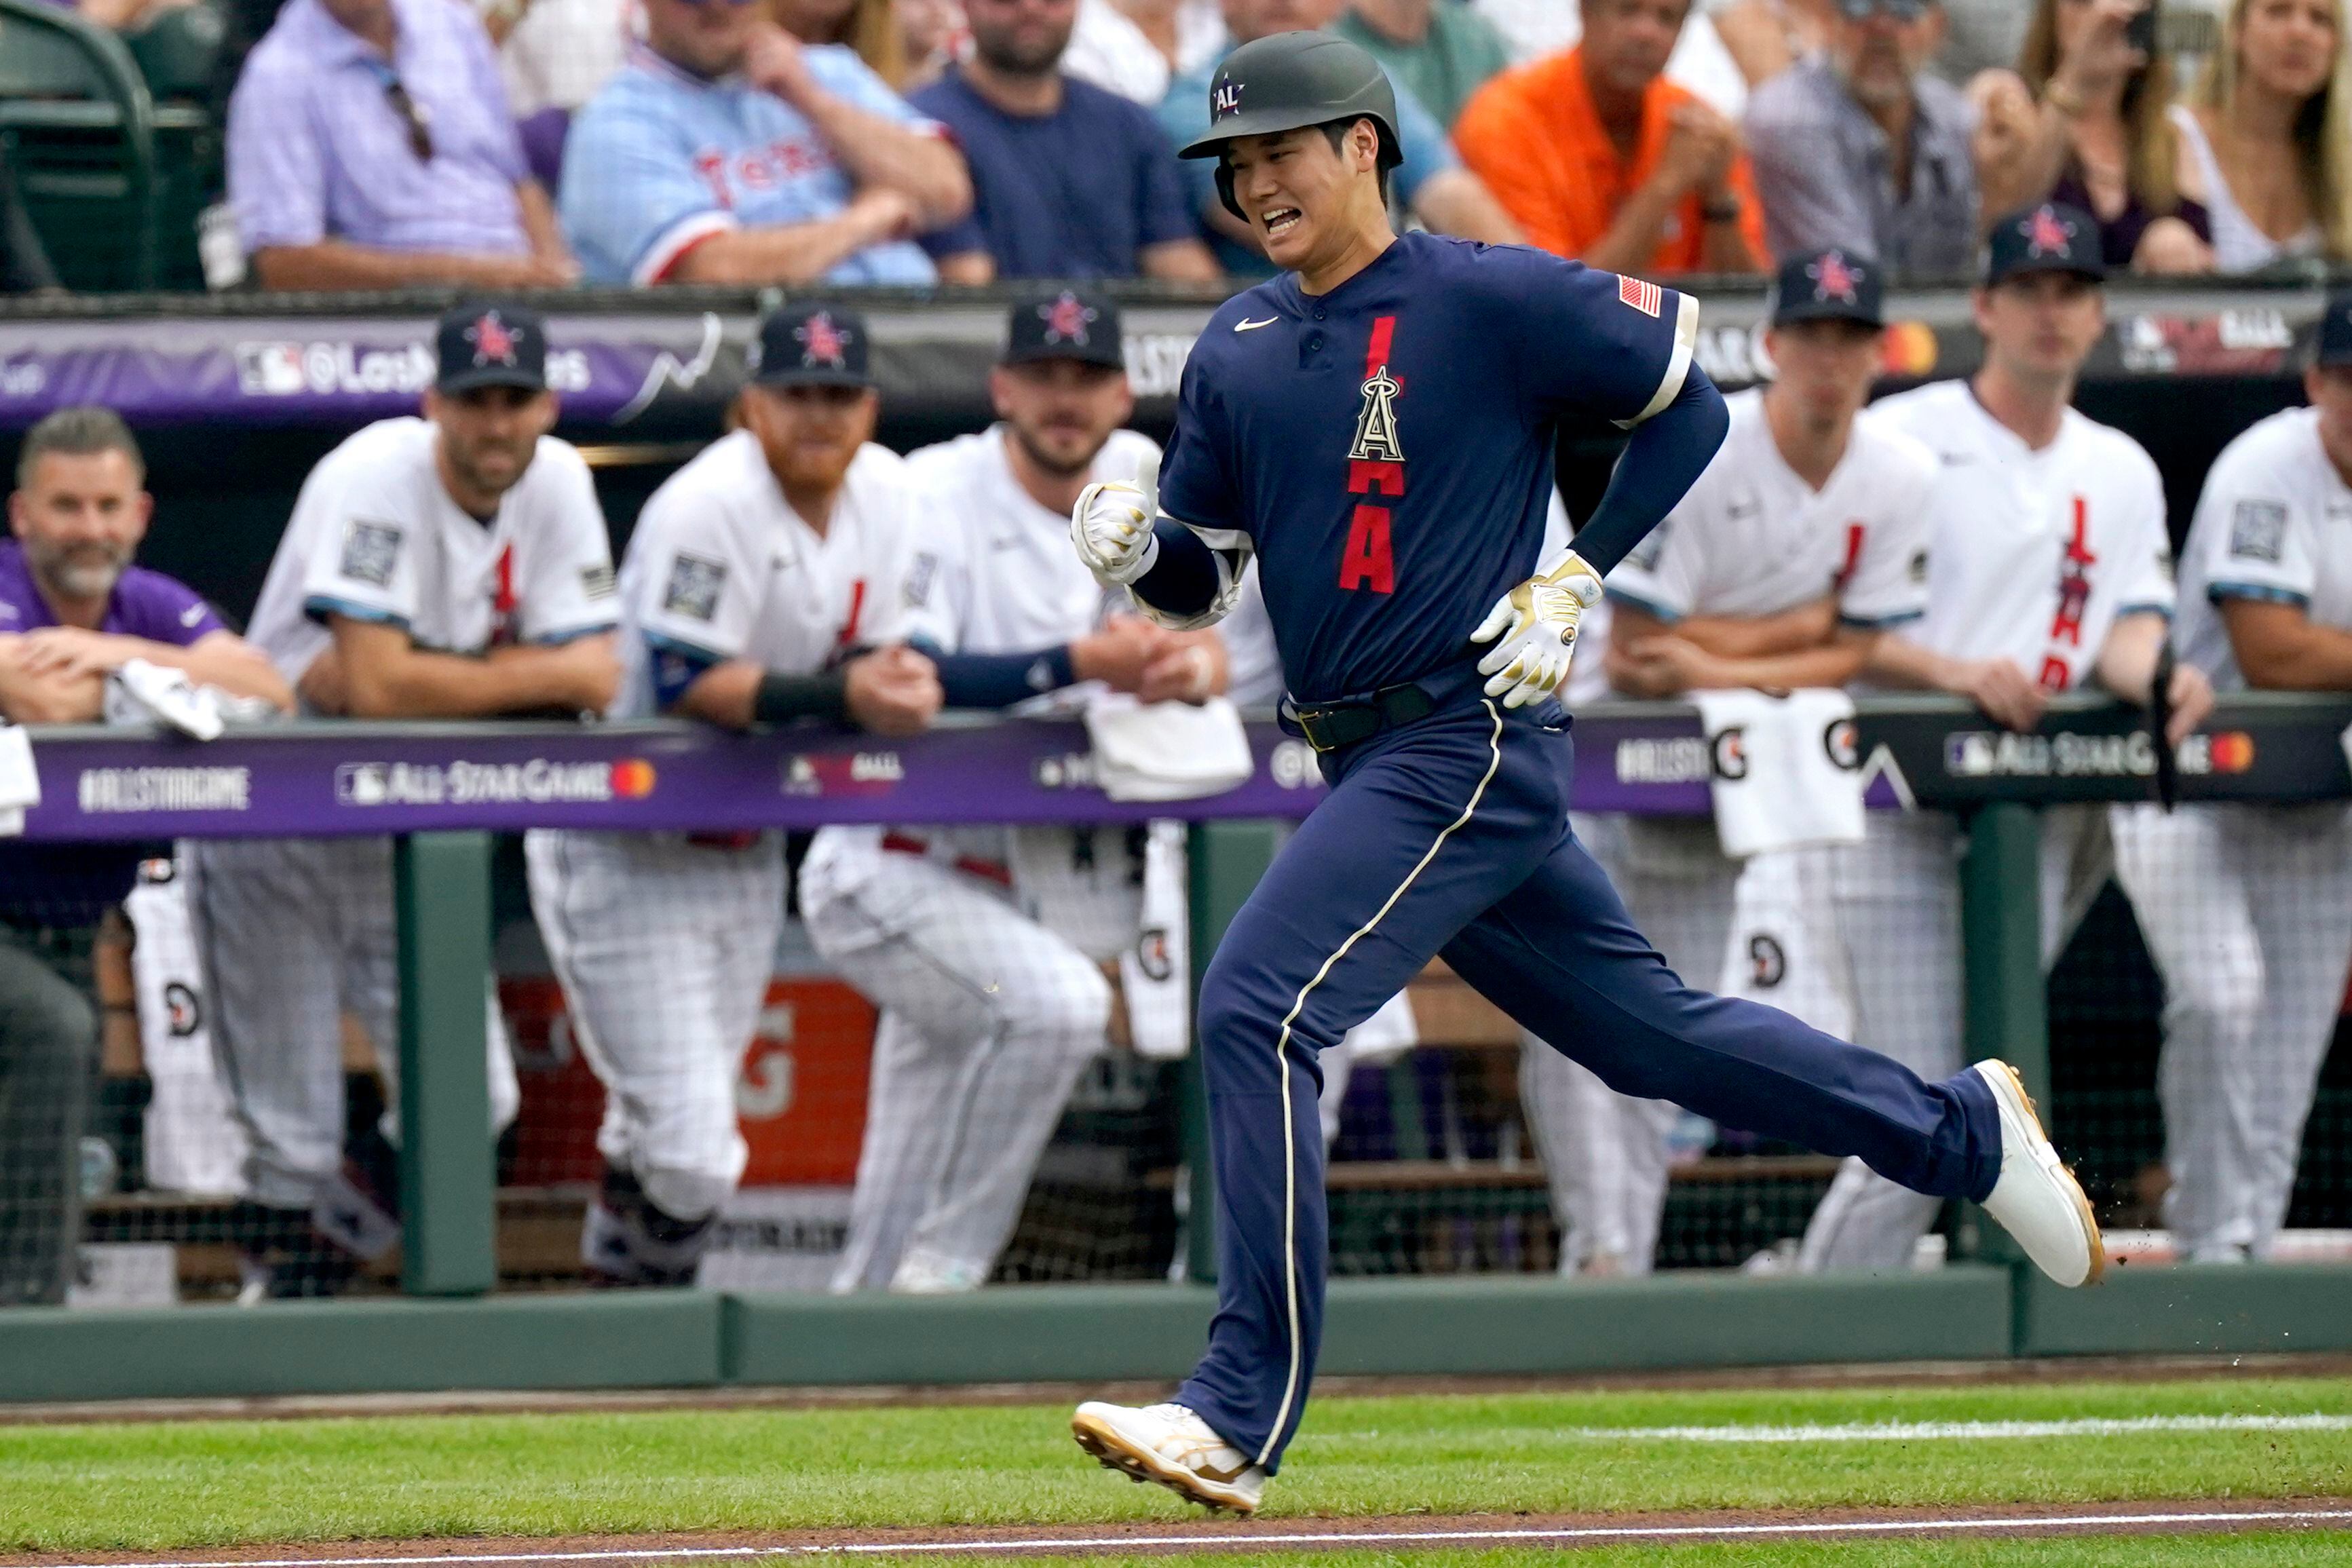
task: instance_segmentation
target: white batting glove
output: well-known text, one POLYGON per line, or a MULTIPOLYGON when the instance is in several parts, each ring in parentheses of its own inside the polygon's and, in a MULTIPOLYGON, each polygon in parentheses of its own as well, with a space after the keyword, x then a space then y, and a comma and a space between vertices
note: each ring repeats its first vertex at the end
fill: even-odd
POLYGON ((1488 696, 1502 696, 1506 706, 1517 707, 1551 696, 1569 673, 1581 612, 1601 600, 1603 591, 1600 578, 1581 558, 1572 552, 1552 572, 1523 582, 1499 600, 1472 636, 1473 642, 1496 643, 1476 668, 1490 678, 1483 688, 1488 696))
POLYGON ((1144 465, 1135 482, 1091 483, 1080 495, 1072 513, 1072 540, 1079 557, 1103 587, 1128 586, 1142 576, 1157 559, 1157 543, 1152 528, 1157 511, 1157 459, 1144 465))

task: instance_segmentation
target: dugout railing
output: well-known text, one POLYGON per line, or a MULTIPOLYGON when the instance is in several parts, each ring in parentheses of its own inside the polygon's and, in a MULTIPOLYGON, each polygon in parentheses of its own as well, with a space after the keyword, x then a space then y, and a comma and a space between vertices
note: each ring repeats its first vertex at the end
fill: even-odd
MULTIPOLYGON (((832 822, 1125 822, 1174 811, 1192 821, 1192 950, 1202 960, 1276 847, 1279 821, 1309 810, 1322 791, 1308 752, 1267 723, 1251 726, 1255 776, 1226 794, 1170 807, 1115 803, 1094 786, 1083 726, 1013 720, 952 723, 906 743, 802 731, 743 737, 681 725, 290 725, 238 731, 204 746, 100 727, 35 731, 43 800, 26 815, 25 840, 63 845, 213 836, 393 835, 401 945, 402 1298, 143 1310, 25 1307, 0 1313, 0 1398, 18 1400, 433 1389, 941 1383, 1175 1376, 1190 1363, 1213 1304, 1210 1237, 1190 1226, 1184 1283, 997 1286, 952 1299, 732 1291, 497 1292, 481 998, 489 967, 492 835, 534 826, 658 829, 811 828, 832 822)), ((2011 1260, 1996 1232, 1960 1218, 1948 1267, 1880 1276, 1759 1278, 1730 1270, 1676 1270, 1643 1280, 1576 1280, 1523 1273, 1338 1280, 1323 1365, 1333 1374, 1529 1374, 1653 1367, 2138 1352, 2310 1352, 2352 1348, 2352 1263, 2120 1269, 2096 1291, 2058 1292, 2011 1260)), ((1874 808, 1952 810, 1960 820, 1969 1051, 2007 1056, 2049 1103, 2053 1079, 2035 890, 2040 808, 2058 802, 2147 800, 2157 757, 2135 711, 2092 699, 2062 699, 2036 736, 2005 737, 1960 703, 1927 698, 1864 701, 1855 747, 1874 808)), ((2352 799, 2352 699, 2252 695, 2231 699, 2177 754, 2183 799, 2252 805, 2352 799)), ((1579 720, 1578 806, 1586 810, 1696 817, 1709 810, 1709 750, 1691 709, 1623 704, 1579 720)), ((1191 1062, 1181 1070, 1184 1213, 1212 1212, 1191 1062)))

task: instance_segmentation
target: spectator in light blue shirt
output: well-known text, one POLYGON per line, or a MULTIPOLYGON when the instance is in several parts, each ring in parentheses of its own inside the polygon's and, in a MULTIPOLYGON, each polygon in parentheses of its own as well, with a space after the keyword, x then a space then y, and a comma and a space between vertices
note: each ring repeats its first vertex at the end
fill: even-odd
MULTIPOLYGON (((1402 162, 1391 176, 1391 195, 1399 207, 1433 232, 1496 243, 1525 243, 1524 235, 1477 176, 1464 168, 1440 124, 1409 91, 1396 85, 1402 162)), ((1175 76, 1159 110, 1161 127, 1179 149, 1209 127, 1209 87, 1218 63, 1237 46, 1279 32, 1322 29, 1339 17, 1346 0, 1221 0, 1228 37, 1199 68, 1175 76)), ((1181 164, 1192 204, 1221 265, 1229 273, 1253 277, 1273 274, 1249 226, 1224 208, 1214 186, 1215 159, 1195 159, 1181 164)))
POLYGON ((247 59, 229 106, 226 163, 228 195, 243 246, 263 287, 298 289, 384 288, 432 282, 508 287, 564 284, 578 277, 546 193, 529 174, 488 39, 474 12, 457 0, 289 0, 247 59))
POLYGON ((591 281, 647 285, 665 281, 929 285, 938 274, 912 236, 953 224, 971 209, 971 188, 962 158, 936 125, 906 105, 845 46, 800 44, 750 0, 645 0, 646 42, 574 120, 566 147, 561 193, 562 216, 591 281))

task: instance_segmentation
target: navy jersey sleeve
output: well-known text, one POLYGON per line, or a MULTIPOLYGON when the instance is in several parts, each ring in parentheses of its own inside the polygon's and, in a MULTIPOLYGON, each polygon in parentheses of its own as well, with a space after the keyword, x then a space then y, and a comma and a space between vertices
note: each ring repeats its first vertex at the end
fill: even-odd
POLYGON ((1210 376, 1203 364, 1213 330, 1225 315, 1222 310, 1198 340, 1181 375, 1177 416, 1160 474, 1159 508, 1166 516, 1201 529, 1249 531, 1248 519, 1243 515, 1222 397, 1210 388, 1210 376))
POLYGON ((1520 393, 1542 414, 1555 418, 1574 414, 1596 415, 1629 428, 1665 409, 1680 393, 1692 361, 1697 314, 1696 301, 1671 289, 1520 247, 1501 247, 1484 254, 1481 264, 1496 267, 1496 302, 1505 314, 1496 326, 1516 350, 1520 393))

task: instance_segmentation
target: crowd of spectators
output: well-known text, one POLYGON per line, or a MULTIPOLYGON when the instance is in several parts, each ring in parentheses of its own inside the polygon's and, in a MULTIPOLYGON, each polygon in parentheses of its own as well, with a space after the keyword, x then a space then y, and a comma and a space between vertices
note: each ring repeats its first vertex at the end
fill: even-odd
MULTIPOLYGON (((1173 149, 1206 123, 1209 78, 1231 47, 1280 30, 1330 27, 1375 53, 1396 82, 1404 159, 1392 185, 1401 217, 1444 234, 1535 245, 1617 271, 1763 275, 1786 257, 1832 246, 1913 277, 1965 277, 1996 217, 2051 199, 2095 214, 2111 265, 2156 274, 2252 273, 2286 258, 2352 263, 2352 62, 2338 0, 202 0, 233 9, 257 35, 226 106, 226 196, 253 283, 266 288, 730 282, 927 285, 1023 277, 1247 279, 1268 270, 1244 225, 1223 208, 1208 162, 1180 163, 1173 149)), ((6 229, 11 287, 45 280, 19 221, 6 229)))

